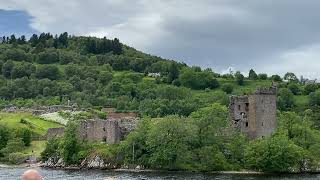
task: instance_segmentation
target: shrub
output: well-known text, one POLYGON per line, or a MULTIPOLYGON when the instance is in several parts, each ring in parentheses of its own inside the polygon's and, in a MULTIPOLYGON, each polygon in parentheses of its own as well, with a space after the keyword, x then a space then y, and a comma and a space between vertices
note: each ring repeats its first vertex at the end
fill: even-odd
POLYGON ((24 143, 25 146, 30 146, 32 139, 32 131, 28 128, 20 128, 18 129, 17 129, 15 133, 17 138, 21 138, 24 143))
POLYGON ((28 155, 24 154, 20 152, 16 152, 14 153, 10 153, 8 156, 8 161, 13 164, 21 164, 25 162, 28 158, 28 155))
POLYGON ((231 94, 233 90, 233 88, 234 88, 232 84, 226 83, 228 84, 223 84, 221 88, 222 88, 222 90, 228 94, 231 94))

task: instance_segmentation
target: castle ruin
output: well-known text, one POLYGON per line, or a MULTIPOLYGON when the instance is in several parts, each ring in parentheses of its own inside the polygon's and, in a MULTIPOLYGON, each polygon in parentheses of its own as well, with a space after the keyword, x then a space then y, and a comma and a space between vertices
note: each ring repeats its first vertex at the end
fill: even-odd
POLYGON ((234 127, 238 129, 245 134, 251 139, 268 137, 274 132, 277 126, 276 113, 276 87, 273 86, 269 88, 263 88, 257 89, 255 93, 249 95, 239 96, 231 96, 230 101, 229 109, 230 117, 232 123, 234 127))
MULTIPOLYGON (((90 119, 79 122, 78 131, 78 136, 81 141, 92 142, 103 142, 109 144, 117 144, 126 137, 129 133, 135 129, 138 122, 139 118, 137 113, 124 113, 110 112, 106 119, 90 119)), ((49 139, 63 136, 64 132, 64 128, 50 128, 47 133, 46 138, 49 139)))

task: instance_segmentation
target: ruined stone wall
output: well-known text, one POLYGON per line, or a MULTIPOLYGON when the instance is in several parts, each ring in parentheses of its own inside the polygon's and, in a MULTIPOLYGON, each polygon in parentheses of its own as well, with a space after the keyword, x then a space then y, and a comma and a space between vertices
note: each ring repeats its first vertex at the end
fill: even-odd
POLYGON ((105 120, 88 120, 80 122, 79 129, 79 138, 84 141, 93 142, 105 142, 109 144, 115 144, 120 142, 120 130, 118 124, 119 123, 115 121, 105 120))
POLYGON ((249 107, 248 96, 232 96, 230 100, 230 104, 229 109, 231 121, 234 127, 240 129, 241 132, 247 133, 248 129, 248 119, 249 107))
POLYGON ((49 128, 47 134, 46 133, 46 138, 47 140, 50 139, 63 136, 64 134, 65 128, 63 127, 59 127, 61 128, 49 128))
POLYGON ((122 140, 121 137, 121 133, 120 129, 119 124, 117 121, 109 120, 107 120, 105 126, 106 124, 105 129, 106 127, 107 137, 106 142, 109 144, 117 144, 122 140))
POLYGON ((268 94, 260 94, 258 95, 252 95, 252 100, 253 98, 256 103, 255 110, 255 115, 256 125, 255 134, 254 138, 262 138, 270 136, 275 130, 277 128, 276 113, 276 95, 268 94))
MULTIPOLYGON (((78 132, 78 136, 80 140, 90 142, 104 142, 110 144, 117 144, 122 140, 132 131, 137 128, 136 127, 139 119, 136 113, 113 113, 108 119, 104 120, 99 119, 95 119, 87 120, 79 122, 78 132)), ((63 135, 64 132, 64 128, 52 128, 48 130, 47 138, 51 138, 57 135, 63 135)))

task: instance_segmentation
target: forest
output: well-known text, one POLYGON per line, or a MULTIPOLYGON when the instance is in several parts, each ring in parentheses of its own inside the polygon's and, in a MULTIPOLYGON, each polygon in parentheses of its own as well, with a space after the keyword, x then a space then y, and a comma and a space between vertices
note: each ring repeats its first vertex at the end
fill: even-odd
MULTIPOLYGON (((13 35, 7 37, 3 36, 0 40, 0 105, 3 109, 8 106, 27 107, 42 105, 65 105, 69 102, 75 106, 97 110, 108 107, 116 108, 118 112, 137 112, 141 117, 138 128, 118 145, 107 145, 83 143, 76 137, 75 127, 78 121, 72 120, 68 122, 65 137, 48 141, 41 157, 44 161, 53 156, 62 156, 66 164, 76 165, 92 154, 99 154, 108 161, 112 161, 119 165, 140 165, 146 168, 155 169, 200 171, 249 170, 268 172, 294 172, 317 171, 320 166, 320 85, 316 82, 297 76, 291 71, 282 76, 275 74, 257 73, 252 69, 245 75, 239 71, 220 74, 209 68, 203 68, 143 53, 122 43, 117 38, 113 39, 69 35, 65 32, 59 35, 53 35, 49 33, 34 34, 27 40, 26 36, 17 37, 13 35), (229 126, 228 112, 229 96, 234 95, 242 95, 252 93, 259 87, 269 87, 273 82, 277 84, 277 111, 278 128, 271 138, 250 140, 229 126), (136 153, 131 153, 133 147, 136 153)), ((0 123, 0 161, 6 161, 9 157, 9 153, 30 145, 31 132, 27 129, 16 129, 11 132, 10 127, 0 123)))

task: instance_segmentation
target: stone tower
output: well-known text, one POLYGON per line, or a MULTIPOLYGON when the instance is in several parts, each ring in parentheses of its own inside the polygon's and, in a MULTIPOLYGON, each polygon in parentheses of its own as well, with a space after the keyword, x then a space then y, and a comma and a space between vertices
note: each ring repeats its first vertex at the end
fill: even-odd
POLYGON ((269 88, 262 88, 258 89, 255 93, 249 95, 241 96, 231 96, 230 101, 229 110, 230 114, 230 118, 233 125, 242 132, 244 133, 251 139, 268 137, 274 132, 277 127, 276 112, 276 87, 273 86, 269 88))

